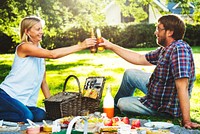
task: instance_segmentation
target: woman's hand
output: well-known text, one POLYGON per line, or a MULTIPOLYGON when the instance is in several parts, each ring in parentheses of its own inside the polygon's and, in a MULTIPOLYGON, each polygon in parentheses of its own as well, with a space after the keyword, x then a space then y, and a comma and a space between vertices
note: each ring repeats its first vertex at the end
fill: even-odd
POLYGON ((80 47, 84 49, 90 47, 94 46, 96 43, 96 38, 88 38, 86 39, 78 45, 82 46, 80 47))

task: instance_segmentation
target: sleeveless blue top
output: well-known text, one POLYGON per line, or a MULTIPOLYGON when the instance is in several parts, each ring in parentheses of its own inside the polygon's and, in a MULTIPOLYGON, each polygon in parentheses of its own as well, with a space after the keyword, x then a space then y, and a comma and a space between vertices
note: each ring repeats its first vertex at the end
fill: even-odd
POLYGON ((44 76, 45 68, 45 62, 44 58, 31 57, 31 56, 23 58, 19 57, 17 54, 17 46, 15 53, 14 61, 12 66, 11 70, 5 79, 0 85, 0 88, 6 92, 7 94, 23 103, 24 105, 31 106, 36 106, 38 95, 41 85, 44 76))

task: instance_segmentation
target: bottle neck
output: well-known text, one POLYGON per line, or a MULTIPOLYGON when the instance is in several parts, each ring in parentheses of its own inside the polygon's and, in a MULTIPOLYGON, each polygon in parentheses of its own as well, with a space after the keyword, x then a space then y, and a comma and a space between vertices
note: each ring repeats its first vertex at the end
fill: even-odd
POLYGON ((107 89, 106 95, 111 96, 113 96, 111 94, 111 90, 109 89, 107 89))

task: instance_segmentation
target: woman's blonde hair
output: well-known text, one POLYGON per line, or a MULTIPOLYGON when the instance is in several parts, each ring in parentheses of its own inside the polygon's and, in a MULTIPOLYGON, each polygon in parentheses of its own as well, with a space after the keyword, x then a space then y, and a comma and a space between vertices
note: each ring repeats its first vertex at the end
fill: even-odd
POLYGON ((44 25, 44 20, 43 20, 40 18, 36 16, 30 16, 23 18, 20 24, 20 36, 21 42, 29 42, 29 37, 25 32, 25 30, 28 30, 32 28, 32 26, 40 22, 44 25))

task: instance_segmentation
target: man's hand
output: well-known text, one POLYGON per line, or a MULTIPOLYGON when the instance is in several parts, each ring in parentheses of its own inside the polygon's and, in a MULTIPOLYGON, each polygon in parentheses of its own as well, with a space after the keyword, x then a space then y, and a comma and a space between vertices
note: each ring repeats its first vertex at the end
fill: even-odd
POLYGON ((183 122, 183 126, 188 129, 191 129, 200 128, 200 124, 189 121, 185 122, 183 122))

